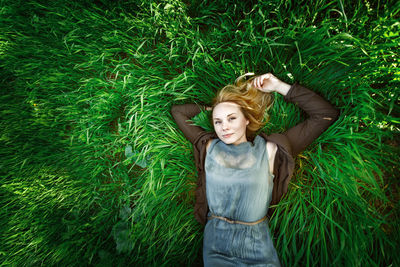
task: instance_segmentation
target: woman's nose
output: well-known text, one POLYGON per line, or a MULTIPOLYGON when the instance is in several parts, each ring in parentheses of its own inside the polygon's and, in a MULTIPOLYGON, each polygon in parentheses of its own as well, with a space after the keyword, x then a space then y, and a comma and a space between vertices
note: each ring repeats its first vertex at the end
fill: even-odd
POLYGON ((222 126, 223 131, 224 130, 228 130, 229 128, 227 123, 225 121, 222 126))

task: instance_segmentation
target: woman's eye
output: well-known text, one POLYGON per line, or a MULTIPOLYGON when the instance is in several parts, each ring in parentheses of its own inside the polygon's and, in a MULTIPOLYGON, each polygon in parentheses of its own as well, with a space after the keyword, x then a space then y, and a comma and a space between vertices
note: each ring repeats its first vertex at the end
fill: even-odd
MULTIPOLYGON (((228 120, 233 120, 237 118, 235 117, 232 117, 228 118, 228 120)), ((220 121, 215 121, 214 124, 219 124, 222 122, 220 121)))

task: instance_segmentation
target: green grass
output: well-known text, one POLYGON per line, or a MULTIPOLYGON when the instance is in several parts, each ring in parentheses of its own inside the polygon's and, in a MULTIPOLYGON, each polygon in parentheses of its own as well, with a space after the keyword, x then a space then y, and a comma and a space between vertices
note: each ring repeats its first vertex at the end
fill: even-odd
MULTIPOLYGON (((399 102, 399 25, 400 6, 394 1, 198 1, 95 1, 91 4, 86 1, 0 1, 0 82, 1 86, 0 189, 0 265, 25 266, 83 265, 116 266, 138 265, 151 266, 183 266, 199 264, 202 244, 202 229, 192 216, 196 175, 191 145, 178 129, 169 112, 172 104, 195 102, 209 104, 216 91, 245 72, 265 73, 270 71, 288 83, 299 82, 324 96, 340 110, 339 120, 296 159, 296 170, 287 195, 276 207, 269 224, 280 260, 286 266, 395 266, 400 264, 397 249, 400 245, 399 226, 400 209, 398 184, 400 115, 399 102)), ((262 129, 267 132, 281 132, 305 118, 300 110, 277 95, 269 123, 262 129)), ((195 120, 200 126, 209 127, 206 112, 195 120)))

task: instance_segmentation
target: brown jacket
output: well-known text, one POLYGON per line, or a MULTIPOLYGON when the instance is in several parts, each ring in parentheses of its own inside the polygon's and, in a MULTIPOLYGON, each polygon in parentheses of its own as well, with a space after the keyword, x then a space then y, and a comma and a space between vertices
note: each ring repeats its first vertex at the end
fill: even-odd
MULTIPOLYGON (((304 121, 300 123, 281 134, 275 133, 267 135, 263 132, 259 134, 267 141, 275 143, 278 147, 275 158, 274 167, 274 185, 271 204, 273 205, 278 203, 287 190, 289 182, 293 174, 294 166, 294 161, 293 157, 305 149, 310 144, 334 122, 338 116, 338 111, 330 104, 321 97, 312 91, 295 83, 284 98, 286 101, 295 103, 308 114, 308 118, 304 121)), ((204 225, 206 222, 208 207, 206 196, 206 186, 204 165, 206 153, 206 145, 208 140, 218 138, 215 132, 207 132, 200 127, 192 125, 188 120, 196 115, 200 112, 200 107, 195 104, 184 104, 182 105, 172 105, 171 112, 178 126, 186 137, 193 145, 195 162, 198 173, 198 178, 196 192, 196 201, 194 209, 195 218, 199 222, 204 225)))

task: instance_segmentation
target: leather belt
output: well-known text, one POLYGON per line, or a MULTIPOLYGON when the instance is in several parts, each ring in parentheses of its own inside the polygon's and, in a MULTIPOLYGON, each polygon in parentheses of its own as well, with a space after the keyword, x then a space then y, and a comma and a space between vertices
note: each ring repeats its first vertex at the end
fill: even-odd
POLYGON ((233 224, 253 225, 255 225, 263 221, 268 217, 266 216, 256 221, 252 222, 245 222, 236 220, 232 220, 225 217, 219 216, 213 214, 207 218, 210 220, 216 218, 227 222, 233 224))

